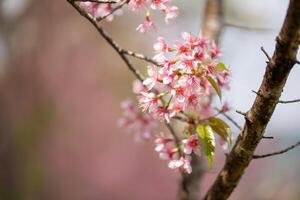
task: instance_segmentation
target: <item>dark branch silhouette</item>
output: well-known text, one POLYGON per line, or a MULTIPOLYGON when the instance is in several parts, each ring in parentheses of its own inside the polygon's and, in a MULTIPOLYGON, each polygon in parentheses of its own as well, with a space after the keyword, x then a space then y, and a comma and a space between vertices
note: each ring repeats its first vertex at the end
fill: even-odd
POLYGON ((278 102, 290 72, 293 67, 296 63, 296 57, 300 40, 300 0, 291 0, 289 6, 285 20, 280 32, 276 40, 276 47, 273 55, 267 65, 263 80, 259 89, 260 96, 258 94, 250 110, 246 114, 244 126, 233 148, 229 154, 222 169, 218 175, 215 181, 203 199, 210 200, 218 200, 227 199, 236 187, 249 164, 253 158, 253 154, 262 137, 264 132, 278 102))
POLYGON ((283 154, 291 150, 300 145, 300 141, 298 142, 297 143, 286 148, 282 150, 275 152, 267 154, 259 155, 253 155, 253 159, 257 159, 269 157, 277 155, 283 154))

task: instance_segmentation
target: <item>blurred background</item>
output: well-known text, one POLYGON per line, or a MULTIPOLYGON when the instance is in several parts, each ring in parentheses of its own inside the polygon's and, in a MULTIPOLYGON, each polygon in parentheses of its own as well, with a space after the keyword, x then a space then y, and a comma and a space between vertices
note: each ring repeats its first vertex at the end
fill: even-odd
MULTIPOLYGON (((164 200, 175 199, 179 174, 167 168, 167 162, 159 160, 152 142, 135 143, 132 135, 117 127, 117 121, 121 115, 120 102, 131 96, 131 82, 134 78, 119 57, 86 20, 77 13, 66 1, 10 0, 0 0, 0 200, 82 200, 151 199, 164 200)), ((248 111, 255 97, 251 90, 257 90, 264 72, 266 58, 260 50, 262 45, 271 55, 274 49, 275 39, 283 20, 288 4, 288 0, 224 0, 225 25, 220 40, 223 51, 223 61, 232 68, 231 90, 225 94, 225 98, 233 109, 248 111)), ((284 155, 253 161, 230 199, 287 199, 292 200, 300 199, 300 149, 296 149, 284 155)), ((136 26, 143 21, 144 12, 138 13, 126 12, 122 17, 118 17, 111 23, 104 22, 104 26, 116 41, 125 48, 153 56, 152 45, 157 36, 165 36, 169 42, 179 39, 181 32, 188 31, 198 35, 202 23, 204 0, 174 0, 174 4, 181 8, 176 22, 166 26, 159 12, 154 17, 158 31, 140 34, 135 31, 136 26)), ((274 140, 264 140, 259 146, 257 153, 266 153, 282 149, 300 140, 300 104, 278 105, 266 132, 267 136, 274 136, 274 140)), ((299 88, 298 90, 300 69, 297 65, 292 72, 283 93, 283 100, 300 98, 299 88)), ((207 190, 223 163, 224 159, 224 152, 219 151, 212 171, 207 170, 202 181, 202 194, 207 190)), ((233 111, 230 115, 242 125, 244 119, 233 111)), ((145 70, 146 63, 133 59, 134 64, 145 70)), ((235 135, 239 132, 233 127, 235 135)))

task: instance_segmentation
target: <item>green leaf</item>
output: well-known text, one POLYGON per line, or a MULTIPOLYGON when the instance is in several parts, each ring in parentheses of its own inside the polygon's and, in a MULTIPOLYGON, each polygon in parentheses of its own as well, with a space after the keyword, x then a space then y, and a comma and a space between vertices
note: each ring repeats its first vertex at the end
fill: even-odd
POLYGON ((218 85, 214 79, 212 77, 208 76, 206 77, 207 79, 210 83, 216 92, 220 99, 220 102, 222 98, 221 91, 218 85))
POLYGON ((219 63, 216 65, 216 69, 220 71, 228 71, 228 69, 224 63, 219 63))
POLYGON ((220 118, 212 117, 208 119, 209 123, 209 124, 212 128, 215 133, 216 133, 224 139, 228 141, 229 144, 231 144, 231 130, 228 124, 221 119, 220 118))
POLYGON ((215 139, 213 131, 211 127, 207 124, 198 124, 196 128, 196 132, 197 132, 199 137, 201 140, 201 146, 208 160, 210 170, 211 168, 212 170, 212 165, 214 156, 215 146, 215 139))

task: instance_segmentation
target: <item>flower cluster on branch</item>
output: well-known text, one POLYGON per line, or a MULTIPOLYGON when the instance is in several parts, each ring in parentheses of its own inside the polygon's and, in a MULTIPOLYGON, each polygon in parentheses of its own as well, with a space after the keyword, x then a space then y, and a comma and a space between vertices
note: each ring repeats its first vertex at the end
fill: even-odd
POLYGON ((81 1, 79 4, 82 9, 89 13, 99 21, 105 18, 108 21, 112 21, 115 16, 119 16, 123 13, 122 9, 123 5, 127 4, 129 9, 130 10, 135 12, 141 10, 145 10, 145 18, 144 22, 139 25, 136 30, 142 33, 144 33, 149 30, 154 30, 155 26, 151 16, 151 10, 159 10, 165 14, 165 21, 167 24, 173 19, 177 17, 178 13, 178 7, 171 5, 172 0, 125 0, 122 2, 120 1, 118 6, 112 6, 117 2, 102 2, 102 3, 91 1, 81 1))
POLYGON ((192 171, 190 164, 190 155, 194 153, 200 156, 202 151, 207 157, 211 167, 215 148, 215 139, 214 132, 220 136, 220 142, 225 145, 231 138, 229 126, 222 120, 216 117, 219 113, 223 113, 228 111, 228 105, 225 103, 222 109, 218 113, 214 107, 213 98, 217 95, 221 101, 222 96, 221 93, 222 89, 228 89, 229 70, 224 64, 218 61, 221 51, 219 47, 213 42, 202 36, 195 37, 190 33, 184 32, 182 35, 182 41, 176 41, 173 45, 169 45, 163 37, 158 37, 157 41, 153 46, 156 54, 153 59, 157 62, 157 65, 150 65, 147 69, 147 77, 142 83, 138 81, 134 81, 134 92, 137 93, 139 106, 145 115, 151 115, 152 120, 163 121, 170 123, 172 119, 178 119, 184 122, 184 131, 176 137, 181 138, 178 145, 172 136, 161 134, 157 136, 155 142, 156 146, 155 150, 158 152, 161 159, 169 160, 169 167, 172 169, 178 169, 188 173, 192 171))

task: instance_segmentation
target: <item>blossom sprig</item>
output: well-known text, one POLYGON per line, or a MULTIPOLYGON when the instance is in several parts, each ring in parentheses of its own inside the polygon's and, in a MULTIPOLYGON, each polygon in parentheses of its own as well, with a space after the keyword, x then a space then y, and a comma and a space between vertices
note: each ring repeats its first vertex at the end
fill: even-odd
POLYGON ((114 7, 112 3, 103 3, 84 1, 79 3, 80 7, 89 13, 99 21, 105 18, 108 21, 112 21, 115 16, 119 16, 123 13, 122 9, 123 5, 127 4, 130 11, 145 10, 145 14, 146 13, 144 22, 139 25, 136 29, 139 33, 144 33, 149 30, 155 30, 155 26, 151 16, 151 10, 157 10, 162 12, 166 15, 164 19, 166 24, 169 24, 171 20, 177 17, 178 13, 178 7, 171 5, 172 0, 126 0, 113 3, 116 3, 120 4, 114 7))
POLYGON ((134 102, 129 99, 126 100, 121 103, 121 107, 123 111, 123 116, 119 121, 119 126, 123 127, 124 128, 130 132, 134 134, 135 139, 138 141, 143 140, 147 140, 151 138, 153 136, 155 128, 157 127, 157 121, 153 119, 151 115, 144 113, 139 109, 138 108, 134 102))
POLYGON ((152 65, 148 67, 147 71, 148 77, 144 80, 143 84, 147 87, 148 91, 141 92, 138 99, 140 105, 144 111, 149 111, 155 118, 159 118, 169 122, 171 118, 186 113, 197 113, 200 120, 207 118, 213 115, 214 109, 211 103, 211 97, 216 94, 221 100, 221 89, 228 87, 229 72, 226 66, 218 61, 217 59, 220 54, 220 48, 216 46, 214 42, 210 42, 205 38, 200 36, 196 38, 189 33, 182 33, 183 42, 177 41, 173 47, 169 46, 162 36, 158 38, 158 42, 154 44, 154 50, 157 52, 153 59, 161 65, 157 66, 152 65), (154 91, 160 91, 156 94, 154 91), (166 105, 162 102, 168 102, 166 105))
POLYGON ((138 96, 138 105, 145 114, 149 114, 152 118, 166 123, 170 123, 172 119, 179 120, 185 123, 183 132, 175 137, 165 136, 161 133, 155 140, 156 145, 155 149, 158 153, 160 158, 169 161, 168 166, 172 169, 177 169, 186 173, 192 173, 192 167, 190 161, 193 154, 199 156, 203 155, 207 157, 210 169, 212 166, 216 143, 216 138, 224 146, 231 141, 231 135, 230 128, 222 119, 218 118, 218 114, 227 112, 230 108, 226 102, 217 113, 212 100, 215 96, 222 100, 222 90, 229 88, 228 84, 229 80, 229 68, 218 60, 222 50, 213 42, 204 37, 200 36, 196 37, 189 33, 184 32, 182 35, 182 41, 176 41, 173 45, 169 45, 163 37, 159 37, 153 46, 155 53, 154 59, 158 64, 148 66, 146 79, 142 83, 136 81, 134 85, 134 91, 138 96))
POLYGON ((110 3, 101 3, 85 1, 86 2, 81 2, 80 1, 79 6, 87 12, 89 13, 98 21, 105 18, 108 22, 111 22, 114 18, 114 16, 120 16, 123 14, 123 10, 121 8, 115 7, 110 3))

